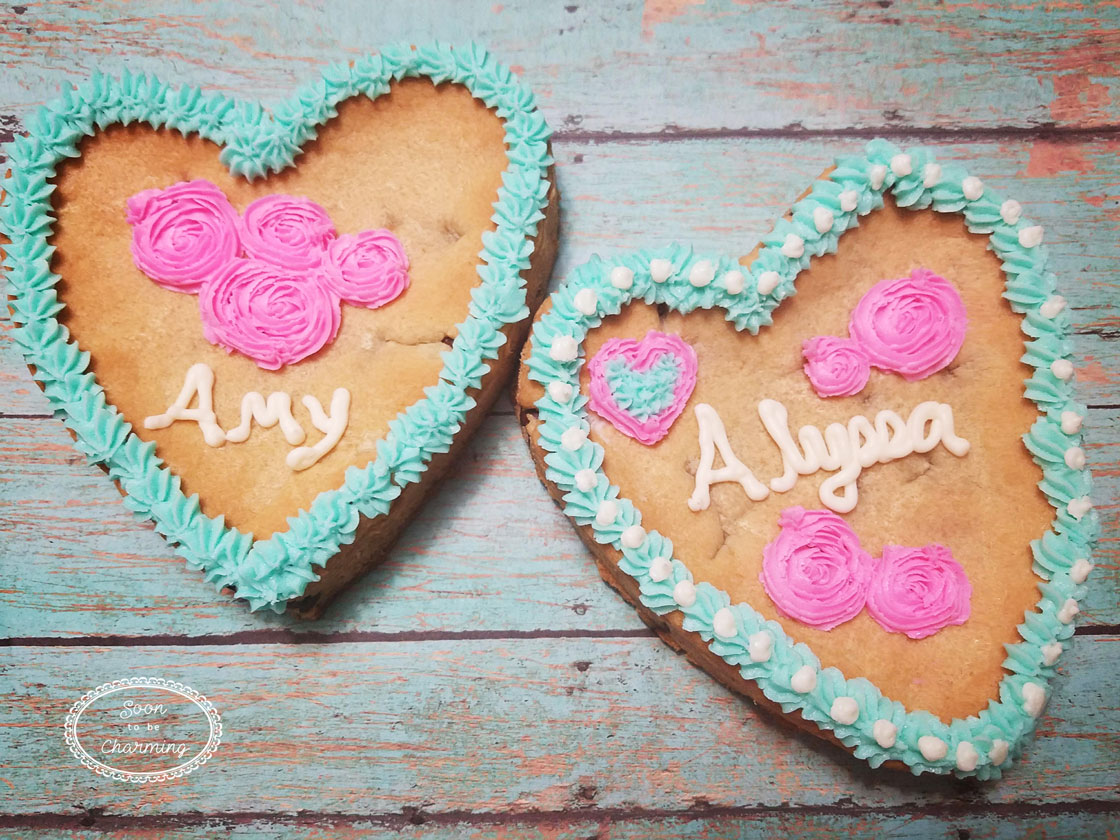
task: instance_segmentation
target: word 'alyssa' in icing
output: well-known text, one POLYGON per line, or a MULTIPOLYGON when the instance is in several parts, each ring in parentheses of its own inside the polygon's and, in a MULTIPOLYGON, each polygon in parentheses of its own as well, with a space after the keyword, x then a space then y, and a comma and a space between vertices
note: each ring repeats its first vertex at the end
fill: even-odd
POLYGON ((132 225, 131 248, 135 264, 153 281, 169 290, 198 294, 203 332, 209 342, 252 358, 261 368, 273 370, 309 357, 334 340, 341 323, 341 302, 372 309, 386 305, 408 287, 408 262, 400 241, 388 230, 370 230, 338 236, 325 209, 304 197, 275 194, 256 199, 240 217, 221 190, 208 180, 197 180, 140 192, 128 199, 127 221, 132 225))
POLYGON ((850 338, 823 336, 806 340, 803 345, 804 371, 817 394, 822 397, 855 395, 866 386, 872 367, 898 374, 911 381, 923 379, 947 367, 957 355, 964 341, 967 319, 963 301, 951 283, 927 269, 915 269, 908 277, 880 281, 863 296, 851 314, 849 325, 850 338))
POLYGON ((873 422, 862 415, 853 416, 846 425, 832 422, 822 432, 814 425, 800 427, 796 442, 789 428, 787 408, 777 400, 767 399, 759 403, 758 412, 768 433, 782 453, 783 473, 764 486, 734 453, 729 443, 723 422, 714 408, 707 404, 698 404, 694 410, 699 425, 700 464, 696 471, 694 490, 687 503, 693 511, 705 510, 710 504, 710 484, 726 482, 739 482, 751 500, 760 501, 771 492, 786 492, 793 488, 799 475, 809 475, 823 470, 837 473, 820 484, 819 497, 828 508, 841 513, 851 512, 858 502, 857 480, 864 468, 900 459, 912 454, 929 452, 940 444, 959 458, 969 451, 970 443, 955 434, 952 407, 948 404, 930 401, 918 404, 905 421, 894 411, 878 411, 873 422), (725 467, 714 469, 714 460, 717 450, 724 462, 725 467))
POLYGON ((236 443, 248 440, 253 422, 266 429, 278 424, 287 442, 295 447, 286 457, 286 465, 296 472, 309 468, 335 447, 346 429, 351 396, 346 388, 337 388, 333 393, 328 414, 316 397, 305 395, 301 401, 310 414, 312 423, 325 437, 311 446, 302 446, 306 436, 303 427, 292 415, 291 396, 284 392, 273 392, 266 398, 256 392, 248 392, 242 397, 239 424, 226 432, 219 426, 213 407, 214 372, 205 363, 196 363, 188 369, 183 386, 175 400, 163 414, 146 417, 143 424, 146 429, 161 429, 180 419, 197 423, 205 441, 210 447, 221 447, 225 442, 236 443), (197 397, 197 408, 189 407, 197 397))
POLYGON ((785 508, 779 516, 780 533, 764 549, 760 580, 767 594, 782 613, 815 629, 830 630, 854 618, 866 607, 871 617, 887 631, 903 633, 914 639, 925 638, 950 625, 964 624, 970 614, 971 585, 963 568, 944 546, 933 544, 920 547, 885 546, 877 561, 861 546, 859 538, 843 519, 832 512, 795 507, 785 508))
POLYGON ((695 386, 697 375, 697 358, 694 349, 679 336, 650 330, 641 340, 613 338, 606 341, 589 363, 589 407, 623 433, 648 446, 661 441, 682 412, 695 386))

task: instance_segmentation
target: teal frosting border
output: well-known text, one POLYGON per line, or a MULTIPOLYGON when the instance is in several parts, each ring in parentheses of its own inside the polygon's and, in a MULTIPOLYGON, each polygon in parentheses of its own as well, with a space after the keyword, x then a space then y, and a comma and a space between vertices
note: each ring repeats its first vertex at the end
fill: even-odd
POLYGON ((506 339, 502 328, 529 317, 522 271, 529 268, 534 236, 547 204, 550 132, 530 90, 480 46, 433 43, 415 49, 404 43, 352 62, 327 65, 318 78, 272 109, 188 87, 174 88, 148 75, 95 76, 35 112, 26 123, 27 133, 5 146, 13 172, 2 184, 6 195, 0 208, 0 229, 8 238, 6 264, 16 340, 55 413, 76 435, 78 447, 92 463, 103 464, 125 493, 125 504, 176 546, 177 553, 219 588, 231 587, 255 610, 267 607, 279 613, 318 576, 313 572, 353 539, 360 517, 385 515, 404 486, 419 481, 433 455, 446 452, 475 401, 468 392, 478 388, 506 339), (478 285, 451 349, 444 352, 439 381, 425 389, 425 396, 393 419, 372 463, 347 470, 342 488, 321 492, 308 509, 288 519, 288 530, 261 541, 201 512, 197 495, 184 496, 179 480, 106 399, 89 367, 89 353, 82 350, 56 318, 64 306, 55 292, 59 276, 51 271, 52 179, 60 162, 79 156, 79 141, 111 125, 138 122, 198 135, 221 146, 220 158, 233 174, 253 179, 293 166, 303 144, 316 136, 318 127, 337 115, 337 103, 362 94, 372 100, 388 92, 391 82, 409 77, 461 84, 503 120, 508 161, 492 217, 497 229, 483 235, 478 285))
POLYGON ((882 139, 869 142, 863 156, 844 157, 772 230, 749 268, 730 257, 697 255, 684 246, 625 254, 606 262, 598 257, 577 269, 553 296, 551 309, 534 326, 528 363, 530 378, 547 387, 536 405, 548 479, 562 490, 565 513, 581 526, 589 526, 596 541, 620 551, 619 567, 639 583, 642 603, 659 614, 681 611, 684 629, 698 633, 711 649, 787 713, 796 713, 831 733, 875 768, 888 760, 902 762, 916 774, 927 772, 993 779, 1018 756, 1044 705, 1059 653, 1071 637, 1098 523, 1089 501, 1090 477, 1081 460, 1079 430, 1063 431, 1063 412, 1083 417, 1086 408, 1075 403, 1068 361, 1070 320, 1047 266, 1040 228, 1017 217, 1017 204, 1005 212, 1002 200, 956 165, 937 165, 928 149, 901 150, 882 139), (998 697, 976 716, 945 723, 927 711, 909 711, 864 678, 847 679, 836 667, 825 668, 807 645, 793 642, 778 624, 706 582, 696 582, 665 536, 641 528, 641 514, 603 474, 603 446, 588 440, 587 400, 578 384, 586 332, 633 300, 666 305, 680 312, 720 307, 736 328, 753 334, 770 323, 774 309, 795 291, 794 278, 814 257, 835 251, 840 234, 881 206, 888 189, 899 206, 963 214, 969 231, 989 235, 989 246, 1001 260, 1006 278, 1005 299, 1021 317, 1026 340, 1023 361, 1034 370, 1024 391, 1041 413, 1023 440, 1044 474, 1039 486, 1056 510, 1051 529, 1031 544, 1041 597, 1018 628, 1021 640, 1008 646, 998 697), (669 260, 672 275, 662 284, 651 280, 650 261, 669 260), (598 480, 590 490, 580 490, 575 475, 591 469, 598 480), (846 702, 834 709, 837 698, 852 698, 859 710, 855 720, 847 723, 846 702), (583 289, 593 292, 594 313, 586 316, 588 294, 574 300, 583 289), (573 355, 569 339, 550 352, 560 337, 574 339, 580 349, 573 355), (896 738, 876 737, 878 733, 895 728, 896 738))

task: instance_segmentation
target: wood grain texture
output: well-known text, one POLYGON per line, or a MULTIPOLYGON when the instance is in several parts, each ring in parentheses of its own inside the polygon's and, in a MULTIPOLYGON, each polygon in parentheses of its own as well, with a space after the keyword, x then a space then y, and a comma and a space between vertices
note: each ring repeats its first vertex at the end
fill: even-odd
POLYGON ((746 253, 836 153, 853 152, 875 133, 938 147, 941 159, 961 161, 992 187, 1015 197, 1045 226, 1054 269, 1074 312, 1079 398, 1091 406, 1085 429, 1104 534, 1077 638, 1027 759, 995 785, 883 775, 765 717, 662 646, 598 576, 585 550, 537 480, 506 403, 486 421, 454 475, 407 531, 386 564, 358 583, 317 623, 253 614, 217 595, 122 507, 110 485, 73 450, 14 349, 5 312, 0 319, 0 636, 26 641, 0 655, 0 836, 14 837, 576 838, 713 837, 1092 838, 1120 837, 1120 717, 1116 688, 1120 651, 1120 166, 1120 1, 1064 0, 1043 5, 999 0, 793 0, 780 4, 740 0, 554 0, 377 3, 190 0, 30 1, 0 8, 0 141, 17 131, 30 109, 94 70, 156 72, 167 79, 276 102, 324 62, 359 55, 393 40, 478 39, 523 74, 554 129, 559 185, 565 197, 557 279, 590 256, 684 239, 705 250, 746 253), (108 782, 76 765, 60 738, 62 717, 75 698, 106 680, 143 675, 180 679, 212 698, 223 715, 226 740, 212 763, 173 785, 137 789, 108 782))
POLYGON ((1113 66, 1120 43, 1120 7, 1115 0, 1069 0, 1038 9, 1033 4, 983 0, 962 3, 805 0, 784 3, 670 0, 598 2, 460 0, 451 15, 441 2, 378 4, 376 14, 365 13, 361 2, 243 0, 234 6, 220 0, 142 3, 113 0, 73 4, 62 0, 42 0, 5 12, 0 47, 6 66, 19 69, 0 82, 0 113, 20 113, 45 100, 62 80, 79 80, 95 69, 156 72, 197 84, 273 100, 283 97, 309 66, 361 54, 380 44, 400 41, 477 39, 518 69, 539 94, 552 125, 566 132, 681 133, 718 130, 894 130, 917 126, 946 131, 1116 127, 1120 85, 1113 66))
POLYGON ((432 813, 559 812, 585 807, 684 810, 698 805, 776 807, 792 802, 811 808, 842 803, 861 808, 928 807, 963 796, 990 804, 1114 799, 1120 737, 1114 675, 1120 666, 1120 636, 1082 638, 1062 664, 1055 694, 1024 760, 1000 781, 983 785, 876 771, 759 712, 653 638, 391 641, 278 648, 270 645, 108 648, 16 648, 20 668, 6 680, 0 719, 0 740, 5 758, 2 781, 11 791, 5 809, 18 814, 104 809, 106 814, 285 813, 302 810, 354 814, 398 813, 409 807, 432 813), (83 691, 122 675, 171 677, 202 692, 222 714, 223 745, 207 766, 169 785, 112 786, 75 763, 66 748, 58 722, 83 691))

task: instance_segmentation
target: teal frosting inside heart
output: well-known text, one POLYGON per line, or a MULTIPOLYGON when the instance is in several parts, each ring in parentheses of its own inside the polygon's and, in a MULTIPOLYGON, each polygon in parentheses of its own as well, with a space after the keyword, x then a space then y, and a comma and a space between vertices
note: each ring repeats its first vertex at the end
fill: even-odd
POLYGON ((360 517, 385 515, 403 487, 419 481, 433 455, 446 452, 475 402, 469 391, 477 389, 506 339, 503 328, 529 316, 522 272, 529 268, 535 232, 548 200, 549 130, 530 90, 478 45, 455 47, 437 43, 413 48, 407 44, 390 47, 378 54, 325 67, 320 77, 268 112, 258 105, 187 87, 173 88, 153 77, 125 74, 120 80, 97 75, 42 107, 25 122, 28 132, 5 147, 13 171, 3 184, 0 229, 10 240, 5 249, 15 339, 55 412, 76 435, 76 445, 93 463, 103 464, 125 493, 124 503, 141 518, 148 519, 188 562, 219 588, 231 587, 254 608, 279 611, 317 578, 313 566, 326 564, 342 545, 353 542, 360 517), (361 94, 372 99, 388 92, 390 83, 408 76, 462 84, 504 121, 508 163, 494 206, 496 229, 483 235, 478 284, 472 292, 468 318, 462 322, 436 382, 424 390, 425 395, 390 423, 388 434, 376 444, 377 458, 364 468, 350 467, 340 488, 321 493, 308 509, 288 519, 289 529, 263 541, 226 526, 223 519, 202 514, 197 496, 185 497, 178 479, 156 457, 154 443, 142 441, 111 404, 89 369, 89 359, 55 317, 63 307, 54 289, 60 278, 51 269, 52 179, 60 162, 79 156, 78 142, 111 125, 138 122, 200 136, 221 146, 220 158, 233 174, 251 179, 292 166, 303 144, 316 136, 318 126, 337 115, 338 103, 361 94))
POLYGON ((902 151, 887 141, 875 140, 863 156, 847 156, 775 225, 750 267, 733 257, 698 256, 685 246, 626 254, 607 262, 596 257, 570 274, 546 314, 534 325, 527 365, 531 379, 546 386, 537 402, 539 442, 546 451, 546 478, 562 491, 566 514, 600 543, 618 551, 618 567, 633 578, 643 604, 658 614, 681 613, 682 629, 698 633, 714 654, 735 668, 787 714, 794 713, 828 731, 873 766, 899 761, 913 771, 997 779, 1018 755, 1041 715, 1062 647, 1069 644, 1099 522, 1090 500, 1090 475, 1068 454, 1080 446, 1080 424, 1086 409, 1076 402, 1068 367, 1071 323, 1066 308, 1054 308, 1056 279, 1047 269, 1040 228, 1012 212, 986 185, 980 197, 966 197, 963 185, 968 173, 959 165, 945 164, 935 185, 925 183, 933 155, 921 147, 902 151), (781 626, 706 581, 697 581, 668 538, 642 527, 642 514, 603 471, 605 448, 581 435, 573 449, 568 429, 588 429, 587 399, 580 391, 581 352, 574 359, 549 352, 557 338, 582 344, 588 332, 635 300, 684 312, 721 308, 737 329, 755 333, 770 323, 773 310, 794 292, 794 278, 814 257, 835 251, 839 237, 863 216, 882 207, 888 191, 898 206, 962 214, 970 232, 986 234, 1007 275, 1004 295, 1028 336, 1022 361, 1033 369, 1023 394, 1039 406, 1040 416, 1023 440, 1044 474, 1039 486, 1056 511, 1051 529, 1030 544, 1042 597, 1018 629, 1022 640, 1004 646, 1007 656, 997 698, 976 716, 946 722, 923 710, 909 710, 864 678, 847 678, 835 667, 824 667, 811 648, 790 638, 781 626), (593 293, 597 310, 586 315, 574 303, 579 293, 593 293), (628 279, 621 289, 610 281, 615 271, 628 279), (823 232, 817 222, 824 210, 831 225, 823 232), (835 711, 841 709, 857 707, 856 718, 835 711), (590 470, 596 481, 575 479, 590 470))
POLYGON ((611 361, 606 368, 605 374, 612 396, 618 405, 639 420, 644 421, 661 413, 673 403, 675 390, 681 374, 681 364, 675 356, 665 352, 645 371, 637 371, 620 358, 611 361))

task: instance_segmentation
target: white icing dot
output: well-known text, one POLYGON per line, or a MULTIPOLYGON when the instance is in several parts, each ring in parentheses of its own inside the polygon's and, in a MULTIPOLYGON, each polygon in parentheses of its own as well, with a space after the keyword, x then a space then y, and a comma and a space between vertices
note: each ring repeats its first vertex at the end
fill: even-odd
POLYGON ((1042 658, 1042 663, 1046 666, 1051 666, 1055 664, 1063 651, 1063 647, 1061 643, 1055 641, 1047 644, 1041 648, 1042 658))
POLYGON ((595 519, 597 524, 604 527, 612 525, 615 521, 619 512, 619 507, 616 501, 612 499, 606 499, 601 502, 598 507, 595 519))
POLYGON ((817 686, 817 674, 815 669, 809 665, 803 665, 791 676, 791 688, 798 693, 804 694, 812 691, 817 686))
POLYGON ((633 525, 624 529, 621 535, 621 542, 624 548, 636 549, 644 542, 646 535, 645 529, 640 525, 633 525))
POLYGON ((923 757, 928 761, 938 761, 945 758, 948 752, 948 746, 945 741, 935 736, 929 735, 925 735, 918 738, 918 748, 923 757))
POLYGON ((982 197, 984 190, 983 183, 979 178, 972 176, 968 176, 963 179, 962 184, 962 191, 965 198, 970 201, 975 201, 982 197))
POLYGON ((751 661, 757 663, 767 662, 771 657, 773 645, 773 636, 768 632, 764 631, 760 631, 750 636, 748 642, 748 651, 751 661))
POLYGON ((1078 585, 1085 583, 1089 574, 1094 568, 1093 564, 1084 558, 1078 558, 1071 567, 1070 572, 1070 577, 1073 582, 1078 585))
POLYGON ((1066 450, 1064 454, 1064 460, 1067 466, 1076 470, 1084 469, 1086 465, 1086 456, 1084 450, 1077 445, 1066 450))
POLYGON ((1041 225, 1036 225, 1025 228, 1019 232, 1018 237, 1019 244, 1025 248, 1032 248, 1037 246, 1042 242, 1044 230, 1041 225))
POLYGON ((578 357, 578 344, 574 338, 570 336, 557 336, 553 341, 552 345, 549 351, 550 358, 559 362, 567 362, 572 361, 578 357))
POLYGON ((663 283, 669 279, 673 272, 673 265, 669 260, 660 258, 650 261, 650 272, 652 281, 658 283, 663 283))
POLYGON ((1062 624, 1070 624, 1080 612, 1079 604, 1074 598, 1068 598, 1059 609, 1057 613, 1057 617, 1062 624))
POLYGON ((710 260, 701 260, 691 267, 688 278, 691 285, 698 288, 706 287, 714 279, 715 273, 715 266, 710 260))
POLYGON ((1091 511, 1093 504, 1089 496, 1084 496, 1071 500, 1067 505, 1067 511, 1075 520, 1079 520, 1091 511))
POLYGON ((1041 714, 1046 702, 1046 694, 1044 689, 1038 684, 1032 682, 1028 682, 1023 685, 1022 691, 1023 705, 1024 711, 1032 717, 1037 717, 1041 714))
POLYGON ((713 617, 713 629, 717 637, 726 639, 735 636, 737 629, 734 613, 727 607, 723 607, 717 611, 713 617))
POLYGON ((869 171, 869 183, 873 190, 878 190, 882 188, 887 174, 887 167, 881 164, 874 164, 869 171))
POLYGON ((1082 426, 1083 420, 1083 416, 1071 410, 1066 410, 1061 413, 1060 417, 1061 429, 1066 434, 1072 435, 1078 433, 1082 426))
POLYGON ((813 219, 814 225, 817 231, 822 234, 829 232, 832 228, 834 223, 834 215, 831 210, 822 206, 817 206, 813 212, 813 219))
POLYGON ((1021 216, 1022 208, 1019 202, 1012 199, 1008 199, 1003 202, 1000 209, 1000 215, 1004 222, 1009 225, 1013 225, 1017 224, 1021 216))
POLYGON ((598 477, 594 470, 588 469, 582 469, 577 471, 574 477, 577 489, 583 492, 589 492, 597 486, 598 482, 598 477))
POLYGON ((927 163, 923 170, 923 186, 928 189, 937 185, 941 179, 942 169, 940 165, 935 163, 927 163))
POLYGON ((588 432, 577 426, 571 426, 561 434, 561 443, 564 448, 573 451, 579 450, 587 440, 588 432))
POLYGON ((631 288, 633 284, 634 273, 630 268, 623 266, 616 266, 611 271, 609 276, 611 284, 614 288, 621 290, 627 290, 631 288))
POLYGON ((1063 381, 1068 380, 1074 375, 1074 367, 1070 360, 1062 358, 1052 362, 1050 369, 1054 376, 1063 381))
POLYGON ((893 723, 885 719, 880 719, 875 721, 872 728, 872 734, 879 746, 885 749, 889 749, 895 745, 897 737, 897 726, 893 723))
POLYGON ((671 563, 669 559, 662 557, 657 557, 651 562, 649 570, 649 575, 652 581, 657 582, 661 582, 665 580, 670 576, 672 569, 671 563))
POLYGON ((1046 318, 1051 319, 1057 316, 1065 307, 1067 302, 1064 297, 1057 295, 1052 296, 1040 306, 1039 313, 1046 318))
POLYGON ((680 581, 674 586, 673 593, 674 600, 679 606, 686 607, 691 607, 696 602, 696 592, 695 587, 691 581, 686 579, 680 581))
POLYGON ((765 271, 758 276, 757 288, 759 295, 767 295, 774 291, 781 279, 780 275, 774 271, 765 271))
POLYGON ((1009 742, 999 739, 994 739, 988 754, 989 758, 993 765, 997 766, 1001 765, 1007 760, 1009 753, 1009 742))
POLYGON ((733 270, 728 272, 723 276, 724 286, 728 293, 736 295, 742 293, 744 286, 744 276, 742 272, 737 270, 733 270))
POLYGON ((900 153, 891 158, 890 165, 891 170, 897 177, 903 177, 911 174, 912 170, 912 161, 910 156, 904 153, 900 153))
POLYGON ((591 289, 581 289, 574 297, 573 302, 576 309, 582 314, 586 316, 594 315, 597 310, 598 298, 596 292, 591 289))
POLYGON ((851 212, 856 210, 858 206, 859 192, 855 190, 845 190, 839 194, 839 202, 841 209, 845 212, 851 212))
POLYGON ((836 722, 847 725, 851 725, 858 719, 859 711, 858 704, 854 698, 846 696, 842 696, 835 698, 830 709, 830 715, 836 722))
POLYGON ((782 254, 789 258, 798 259, 802 257, 805 251, 804 240, 799 236, 795 234, 787 234, 780 250, 782 254))
POLYGON ((971 772, 977 768, 979 761, 979 753, 971 743, 967 742, 960 742, 957 747, 956 754, 956 765, 957 769, 963 772, 971 772))
POLYGON ((566 403, 571 400, 574 393, 573 387, 570 383, 559 381, 554 381, 549 384, 547 389, 549 395, 556 403, 566 403))

